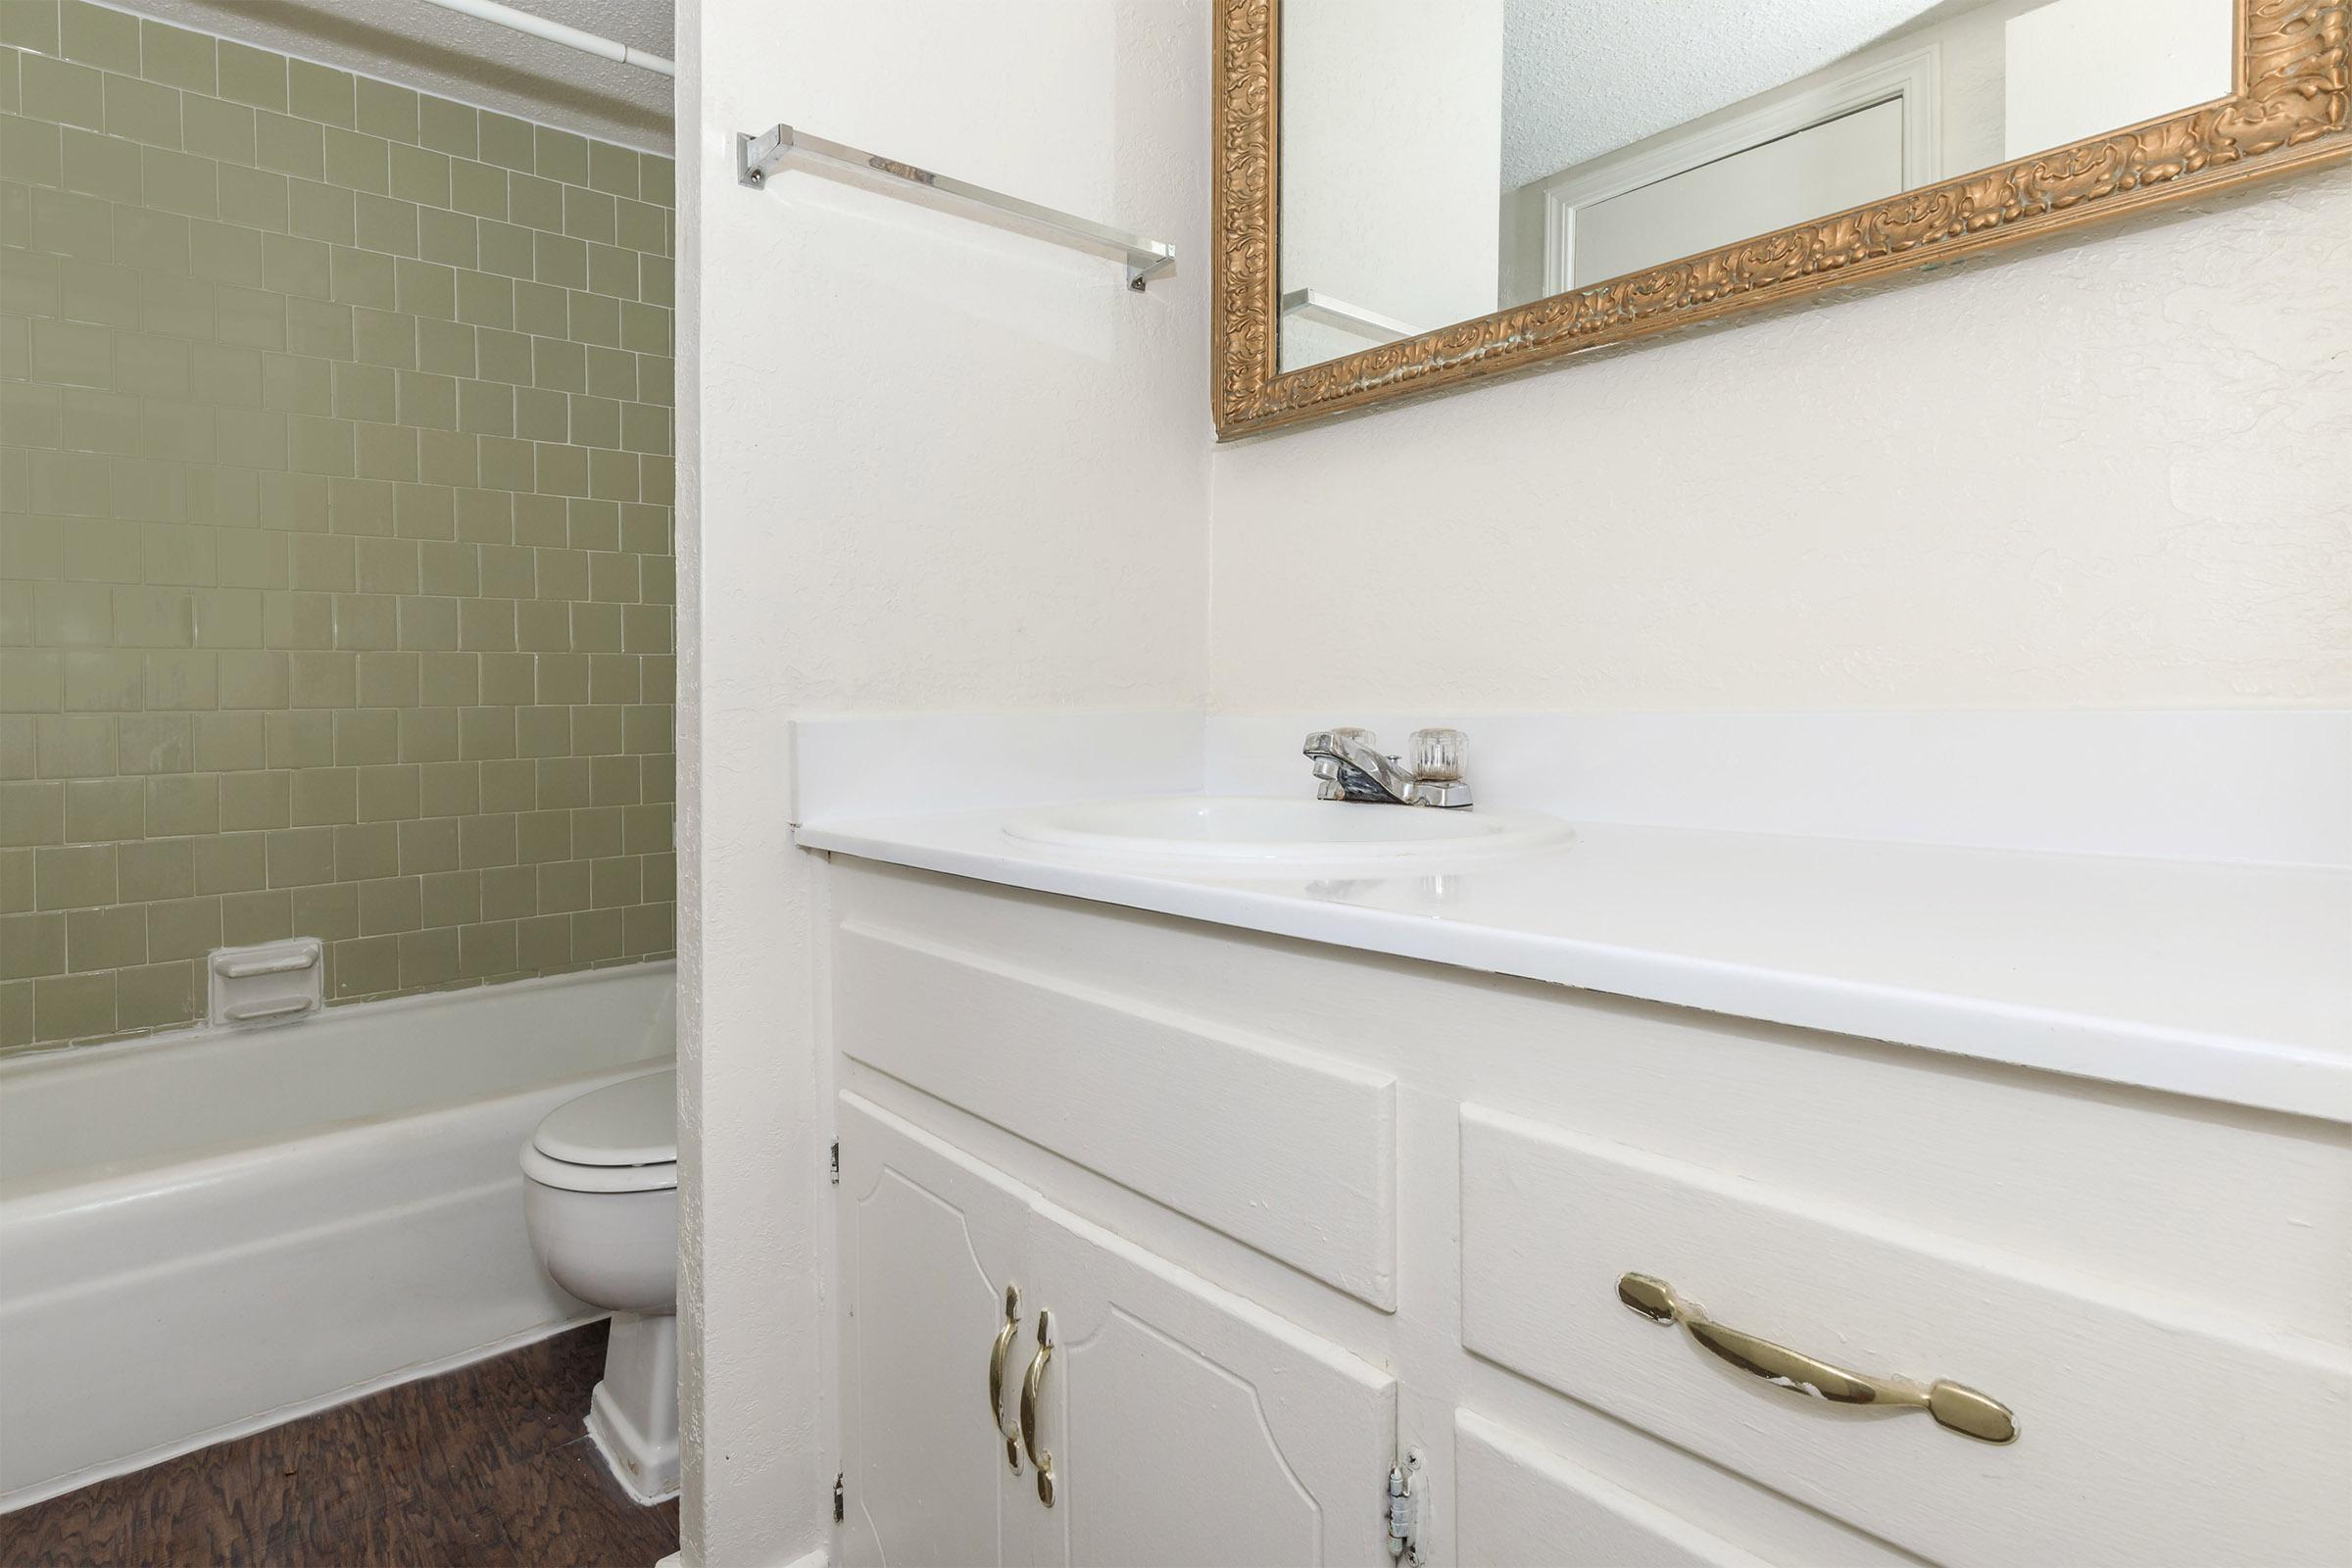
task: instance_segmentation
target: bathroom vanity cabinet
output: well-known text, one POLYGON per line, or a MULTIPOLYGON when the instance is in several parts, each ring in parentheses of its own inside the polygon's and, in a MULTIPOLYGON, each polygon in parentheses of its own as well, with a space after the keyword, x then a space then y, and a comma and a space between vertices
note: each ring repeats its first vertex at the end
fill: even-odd
POLYGON ((822 1017, 835 1045, 845 1561, 904 1563, 1387 1563, 1393 1523, 1431 1563, 2315 1563, 2352 1560, 2351 1146, 2337 1124, 1051 897, 835 856, 828 877, 822 1017), (1882 1396, 1957 1384, 1963 1425, 1991 1402, 2015 1414, 2016 1441, 1988 1443, 1899 1403, 1837 1404, 1787 1387, 1843 1372, 1883 1380, 1882 1396), (1693 1314, 1767 1343, 1745 1369, 1620 1297, 1627 1274, 1667 1282, 1693 1314), (1051 1340, 1035 1382, 1034 1456, 1008 1436, 1040 1347, 1041 1311, 1051 1340), (1823 1365, 1776 1387, 1777 1345, 1823 1365), (990 1409, 990 1365, 1002 1343, 1002 1396, 990 1409))

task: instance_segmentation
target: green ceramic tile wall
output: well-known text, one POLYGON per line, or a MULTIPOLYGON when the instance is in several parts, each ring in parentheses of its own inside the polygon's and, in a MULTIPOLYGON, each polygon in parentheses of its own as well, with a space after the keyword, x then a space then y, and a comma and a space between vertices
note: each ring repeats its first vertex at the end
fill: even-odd
POLYGON ((208 950, 304 933, 326 940, 329 997, 342 1002, 665 955, 673 946, 672 167, 669 161, 73 0, 0 0, 0 1051, 184 1025, 202 1012, 208 950))

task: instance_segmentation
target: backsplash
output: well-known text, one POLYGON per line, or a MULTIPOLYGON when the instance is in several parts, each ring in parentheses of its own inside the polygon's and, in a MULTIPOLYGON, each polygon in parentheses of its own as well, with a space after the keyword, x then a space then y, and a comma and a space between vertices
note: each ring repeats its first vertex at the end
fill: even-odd
POLYGON ((673 946, 672 167, 670 161, 91 5, 8 0, 0 29, 0 1051, 185 1024, 202 1010, 208 950, 300 934, 326 940, 328 998, 341 1002, 667 955, 673 946))

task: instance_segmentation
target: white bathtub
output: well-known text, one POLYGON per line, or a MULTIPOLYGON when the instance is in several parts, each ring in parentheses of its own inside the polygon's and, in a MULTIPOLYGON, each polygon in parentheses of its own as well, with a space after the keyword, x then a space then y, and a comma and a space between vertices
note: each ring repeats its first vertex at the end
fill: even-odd
POLYGON ((518 1149, 553 1105, 607 1081, 668 1064, 674 1056, 674 974, 666 962, 335 1009, 275 1029, 191 1031, 0 1062, 0 1511, 599 1316, 544 1280, 525 1241, 518 1149))

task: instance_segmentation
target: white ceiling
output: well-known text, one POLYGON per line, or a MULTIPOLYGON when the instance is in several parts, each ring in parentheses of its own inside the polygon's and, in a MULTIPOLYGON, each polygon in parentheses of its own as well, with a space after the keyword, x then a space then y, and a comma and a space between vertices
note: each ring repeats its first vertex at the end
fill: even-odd
POLYGON ((1951 9, 1950 0, 1506 0, 1504 24, 1502 186, 1509 190, 1730 105, 1820 69, 1937 8, 1951 9))
MULTIPOLYGON (((415 0, 106 0, 120 8, 607 140, 665 153, 672 151, 672 81, 655 73, 619 64, 415 0)), ((507 0, 518 9, 674 59, 672 0, 507 0)))

